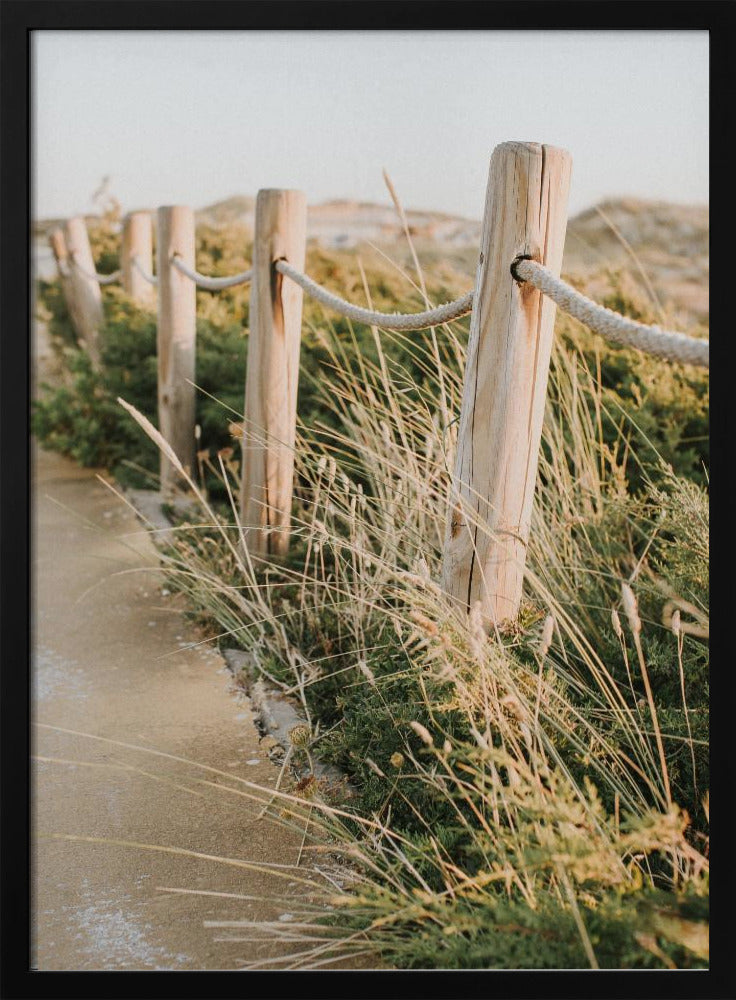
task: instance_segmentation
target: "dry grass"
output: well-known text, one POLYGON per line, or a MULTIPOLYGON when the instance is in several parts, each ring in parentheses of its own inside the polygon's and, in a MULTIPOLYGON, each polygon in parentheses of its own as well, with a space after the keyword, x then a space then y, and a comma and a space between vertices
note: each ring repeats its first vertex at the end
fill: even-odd
MULTIPOLYGON (((292 555, 284 562, 253 560, 243 543, 237 512, 237 449, 261 444, 256 428, 242 427, 216 465, 230 502, 230 512, 214 510, 192 479, 188 484, 203 510, 204 528, 181 526, 164 555, 165 570, 213 627, 212 639, 249 648, 262 676, 301 701, 308 725, 296 753, 324 753, 350 769, 360 800, 336 803, 315 780, 275 794, 267 809, 280 821, 302 823, 304 857, 340 855, 351 863, 349 884, 335 883, 328 902, 338 915, 328 922, 308 916, 289 928, 239 926, 244 943, 261 934, 306 946, 288 967, 315 968, 378 948, 386 961, 408 967, 677 967, 707 963, 707 791, 698 785, 696 758, 705 741, 693 734, 688 696, 702 661, 700 640, 709 625, 698 574, 707 563, 707 499, 701 490, 665 472, 669 492, 649 482, 646 494, 631 496, 626 478, 639 461, 629 448, 629 424, 601 389, 600 354, 591 370, 576 349, 554 348, 525 581, 525 601, 517 621, 487 630, 476 607, 469 616, 452 604, 438 586, 456 443, 465 337, 461 325, 408 335, 372 330, 375 358, 366 357, 351 326, 345 336, 312 316, 310 333, 328 358, 313 388, 324 418, 297 427, 292 555), (674 716, 662 673, 674 679, 679 716, 674 716), (679 802, 687 793, 697 826, 679 802), (412 371, 394 359, 409 357, 412 371)), ((427 301, 427 286, 405 224, 415 278, 403 277, 427 301)), ((142 428, 165 450, 156 430, 133 411, 142 428)), ((359 261, 365 298, 371 296, 359 261)))
MULTIPOLYGON (((606 946, 585 924, 602 920, 612 902, 663 890, 672 898, 706 892, 708 861, 687 836, 688 818, 674 803, 664 742, 641 639, 642 623, 625 566, 638 560, 652 517, 638 519, 623 480, 625 440, 619 453, 601 444, 602 401, 596 379, 573 355, 557 349, 552 376, 558 406, 548 408, 526 582, 527 602, 516 625, 487 634, 477 612, 466 618, 437 587, 457 424, 440 416, 458 411, 460 338, 456 330, 442 330, 442 336, 412 345, 428 376, 420 388, 390 360, 376 331, 377 363, 350 354, 350 343, 332 342, 323 402, 340 416, 340 431, 323 426, 300 427, 296 448, 295 553, 284 565, 256 565, 239 541, 233 470, 220 460, 220 472, 233 500, 231 514, 224 520, 189 482, 215 531, 182 530, 166 556, 167 571, 219 628, 219 637, 249 647, 271 681, 301 698, 317 752, 322 744, 318 690, 335 657, 345 690, 361 689, 399 735, 402 749, 388 762, 368 756, 366 766, 386 788, 385 807, 364 816, 330 804, 318 791, 309 802, 310 838, 349 857, 364 874, 330 902, 346 912, 340 926, 304 925, 303 968, 371 944, 400 965, 426 962, 430 947, 417 947, 417 929, 451 963, 459 961, 454 944, 496 930, 484 953, 489 964, 511 962, 508 940, 546 942, 536 957, 529 947, 527 961, 609 963, 606 946), (591 583, 613 595, 605 611, 627 669, 626 685, 600 650, 601 609, 580 602, 581 587, 591 583), (403 677, 416 703, 416 719, 401 719, 385 691, 403 677), (412 795, 422 786, 453 829, 451 839, 413 803, 412 795), (391 828, 392 810, 400 804, 413 818, 412 830, 391 828), (581 953, 558 939, 554 922, 574 928, 581 953), (387 671, 383 648, 399 652, 404 665, 398 674, 387 671), (626 632, 615 610, 623 591, 626 632), (442 356, 443 378, 432 368, 442 356)), ((620 961, 663 964, 703 955, 687 946, 687 935, 656 936, 632 917, 634 902, 626 917, 605 916, 620 935, 631 921, 620 961)), ((671 634, 673 663, 682 664, 682 636, 671 634)), ((250 428, 244 429, 246 447, 258 440, 250 428)))

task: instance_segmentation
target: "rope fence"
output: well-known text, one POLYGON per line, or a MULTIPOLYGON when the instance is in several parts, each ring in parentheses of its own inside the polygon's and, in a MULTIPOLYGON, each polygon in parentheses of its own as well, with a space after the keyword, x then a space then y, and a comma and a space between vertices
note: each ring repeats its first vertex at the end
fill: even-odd
POLYGON ((131 257, 131 265, 140 275, 145 281, 154 286, 158 284, 158 278, 155 276, 145 271, 141 264, 136 254, 131 257))
POLYGON ((72 265, 85 277, 96 282, 101 285, 107 285, 117 282, 120 278, 122 273, 121 270, 117 270, 107 275, 102 275, 95 273, 91 273, 84 268, 72 253, 71 257, 72 265))
MULTIPOLYGON (((178 255, 174 255, 171 260, 172 266, 206 290, 216 291, 251 282, 252 277, 252 269, 230 276, 218 277, 207 276, 187 267, 178 255)), ((119 269, 107 275, 90 272, 79 263, 72 254, 72 264, 84 277, 101 285, 110 285, 120 280, 123 271, 119 269)), ((137 256, 131 256, 131 264, 149 284, 154 285, 158 283, 157 278, 143 269, 137 256)), ((60 261, 60 272, 65 278, 69 273, 67 262, 60 261)))
POLYGON ((171 262, 173 267, 196 283, 198 287, 212 291, 216 291, 247 283, 252 280, 252 269, 230 276, 218 277, 207 276, 187 267, 178 255, 173 255, 171 262))
POLYGON ((456 301, 442 305, 432 310, 414 314, 388 313, 373 311, 354 305, 329 292, 283 259, 275 262, 275 269, 292 280, 315 299, 328 307, 353 321, 376 326, 389 330, 401 331, 420 330, 450 322, 468 314, 472 311, 473 295, 472 291, 456 301))
POLYGON ((684 334, 637 322, 596 303, 553 274, 536 261, 526 258, 516 258, 511 266, 511 273, 519 281, 528 282, 554 301, 561 309, 613 343, 621 346, 634 348, 669 361, 709 368, 709 342, 688 336, 684 334))
POLYGON ((539 307, 541 295, 617 347, 633 348, 669 362, 709 368, 709 341, 634 321, 593 301, 558 277, 563 259, 571 162, 567 151, 535 143, 507 142, 496 147, 492 153, 474 289, 455 300, 415 313, 383 312, 350 303, 305 274, 307 207, 302 191, 264 188, 256 197, 252 268, 232 275, 208 276, 195 269, 195 214, 188 205, 158 208, 158 275, 153 275, 153 220, 149 212, 131 213, 124 221, 120 255, 122 271, 97 275, 83 218, 75 218, 51 235, 51 245, 62 279, 62 287, 79 337, 93 355, 103 319, 100 287, 121 279, 124 290, 141 306, 157 308, 158 428, 176 462, 161 451, 160 494, 166 499, 185 483, 181 470, 195 469, 198 443, 195 427, 196 287, 215 292, 251 283, 243 422, 240 504, 241 544, 250 558, 283 557, 288 550, 292 508, 303 298, 296 287, 326 308, 352 321, 388 331, 420 331, 444 325, 472 314, 442 564, 442 588, 452 601, 467 612, 480 603, 484 619, 494 622, 515 618, 520 607, 556 310, 539 307), (540 261, 518 250, 542 246, 540 261))
MULTIPOLYGON (((668 361, 709 368, 709 342, 680 333, 637 322, 595 302, 558 277, 538 262, 526 257, 517 257, 510 264, 511 273, 519 283, 528 282, 555 302, 557 306, 615 345, 632 348, 668 361)), ((385 313, 358 306, 332 293, 284 260, 276 260, 275 269, 298 285, 315 300, 352 321, 393 331, 411 331, 427 329, 460 319, 473 311, 474 291, 452 301, 419 313, 385 313)), ((171 259, 172 266, 204 290, 217 291, 252 282, 253 268, 230 276, 208 276, 188 267, 176 253, 171 259)), ((102 285, 109 285, 121 279, 121 269, 104 276, 89 272, 71 255, 72 265, 85 277, 102 285)), ((149 284, 157 285, 157 277, 145 271, 134 254, 130 263, 149 284)), ((69 274, 61 261, 60 271, 64 277, 69 274)))

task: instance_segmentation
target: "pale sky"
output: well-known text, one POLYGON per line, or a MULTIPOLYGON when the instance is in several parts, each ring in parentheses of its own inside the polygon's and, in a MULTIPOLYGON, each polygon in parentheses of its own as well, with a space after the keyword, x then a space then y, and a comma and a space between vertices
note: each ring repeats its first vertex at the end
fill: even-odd
POLYGON ((236 194, 254 195, 262 187, 299 187, 313 204, 337 197, 389 203, 381 172, 386 167, 406 208, 432 209, 479 219, 482 213, 490 153, 495 145, 506 140, 538 141, 567 148, 574 158, 569 210, 574 213, 607 197, 624 195, 684 203, 708 202, 708 33, 704 31, 82 31, 33 31, 34 87, 33 174, 36 218, 93 212, 91 197, 104 175, 111 175, 110 189, 126 210, 184 203, 197 208, 236 194))

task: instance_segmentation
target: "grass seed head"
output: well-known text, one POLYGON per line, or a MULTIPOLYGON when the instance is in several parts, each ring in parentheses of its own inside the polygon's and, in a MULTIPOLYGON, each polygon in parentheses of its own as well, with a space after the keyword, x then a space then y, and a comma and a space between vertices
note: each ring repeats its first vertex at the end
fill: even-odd
POLYGON ((525 711, 519 699, 515 695, 509 694, 501 699, 500 704, 506 708, 517 720, 523 720, 526 716, 525 711))
POLYGON ((479 600, 474 602, 470 610, 468 618, 468 625, 472 639, 477 643, 483 643, 486 638, 486 634, 483 621, 482 603, 479 600))
POLYGON ((381 778, 386 778, 385 773, 381 769, 371 758, 366 756, 365 761, 368 766, 375 774, 381 778))
POLYGON ((414 731, 427 746, 433 746, 434 742, 432 737, 428 730, 420 723, 416 721, 411 721, 410 726, 414 731))
POLYGON ((554 632, 555 620, 552 614, 546 616, 544 623, 540 643, 539 654, 542 659, 547 655, 552 642, 554 632))
POLYGON ((439 630, 436 623, 420 612, 414 610, 410 612, 410 618, 425 631, 428 635, 435 636, 438 634, 439 630))
POLYGON ((678 637, 681 630, 681 618, 679 609, 676 609, 672 615, 670 626, 673 633, 678 637))
POLYGON ((619 640, 623 637, 623 631, 618 613, 616 609, 612 607, 611 616, 612 624, 614 631, 616 635, 619 640))
POLYGON ((376 683, 375 676, 372 671, 368 666, 365 660, 361 659, 358 664, 359 668, 361 672, 366 678, 371 686, 375 687, 376 683))
POLYGON ((304 725, 297 725, 288 731, 288 737, 291 744, 296 747, 301 748, 308 746, 310 739, 310 731, 308 726, 304 725))
POLYGON ((621 584, 623 607, 633 633, 638 634, 641 632, 641 621, 639 617, 636 597, 628 583, 624 582, 621 584))

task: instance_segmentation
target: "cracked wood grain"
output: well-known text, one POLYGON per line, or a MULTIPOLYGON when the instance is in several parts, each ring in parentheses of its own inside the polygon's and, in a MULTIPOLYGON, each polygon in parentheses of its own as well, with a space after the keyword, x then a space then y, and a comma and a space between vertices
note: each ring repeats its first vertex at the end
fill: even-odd
MULTIPOLYGON (((158 317, 157 332, 159 429, 189 473, 193 470, 195 457, 195 387, 196 286, 171 264, 173 254, 178 254, 186 265, 193 267, 195 262, 195 224, 192 208, 185 206, 165 206, 158 209, 157 230, 158 317)), ((162 451, 160 460, 161 494, 168 498, 179 484, 179 475, 162 451)))
POLYGON ((443 589, 466 611, 479 601, 485 619, 496 622, 515 617, 520 605, 555 316, 555 305, 528 284, 519 285, 509 269, 516 256, 527 255, 559 274, 564 246, 571 159, 567 151, 535 143, 507 142, 495 148, 491 159, 464 382, 463 397, 443 563, 443 589))
POLYGON ((241 497, 240 508, 244 542, 252 556, 283 555, 288 551, 293 485, 294 453, 303 292, 294 282, 286 281, 273 265, 282 258, 301 271, 304 267, 306 240, 306 197, 301 191, 266 189, 258 192, 256 204, 248 354, 245 395, 241 497))

